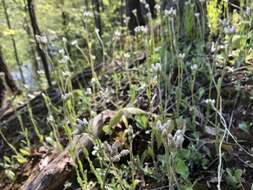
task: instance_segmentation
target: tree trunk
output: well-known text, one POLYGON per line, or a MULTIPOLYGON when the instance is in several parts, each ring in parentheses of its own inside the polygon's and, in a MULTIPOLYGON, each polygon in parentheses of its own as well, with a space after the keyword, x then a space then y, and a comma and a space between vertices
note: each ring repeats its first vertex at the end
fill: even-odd
POLYGON ((29 39, 29 44, 30 46, 28 50, 29 55, 31 55, 32 59, 32 63, 34 72, 36 75, 37 78, 37 72, 39 69, 39 64, 37 59, 36 50, 33 42, 31 42, 31 39, 33 39, 33 33, 31 28, 27 17, 28 15, 27 16, 28 10, 26 4, 26 0, 23 0, 24 6, 23 8, 22 6, 22 9, 25 13, 26 14, 24 20, 24 26, 23 26, 25 31, 26 31, 28 39, 29 39))
POLYGON ((64 6, 65 2, 64 0, 61 0, 61 10, 62 24, 64 33, 64 37, 67 39, 66 46, 67 52, 66 52, 69 56, 70 58, 71 56, 71 52, 70 37, 68 31, 69 16, 67 12, 64 10, 64 6))
MULTIPOLYGON (((16 45, 15 39, 12 35, 11 38, 11 39, 13 47, 14 55, 16 60, 16 64, 17 63, 21 78, 23 84, 25 84, 25 81, 22 69, 22 65, 20 61, 16 45)), ((11 23, 10 21, 8 12, 5 0, 2 0, 2 3, 3 7, 6 20, 8 27, 9 30, 13 29, 12 28, 11 23)))
POLYGON ((95 25, 98 30, 99 28, 99 34, 101 37, 103 33, 102 30, 102 26, 101 22, 100 11, 101 5, 100 0, 94 0, 92 1, 93 3, 93 7, 92 5, 93 9, 93 12, 95 21, 95 25))
POLYGON ((36 43, 36 47, 38 52, 38 54, 40 57, 44 68, 47 81, 49 86, 53 86, 52 85, 50 74, 48 60, 46 54, 43 50, 40 43, 37 38, 36 36, 41 36, 41 33, 37 23, 37 21, 34 6, 34 1, 32 0, 27 0, 28 10, 30 18, 33 31, 34 37, 36 43))
POLYGON ((138 26, 142 26, 146 24, 147 22, 145 17, 148 12, 149 11, 150 11, 152 17, 154 18, 155 16, 155 8, 154 8, 156 3, 155 0, 148 0, 146 1, 149 6, 150 10, 147 10, 146 11, 145 5, 140 2, 140 0, 126 0, 126 9, 127 15, 130 19, 128 23, 128 29, 129 29, 131 34, 133 34, 135 33, 134 29, 138 26), (136 13, 133 12, 136 11, 136 13))
POLYGON ((0 46, 0 72, 4 74, 4 78, 0 77, 0 108, 2 107, 3 99, 4 101, 4 96, 6 89, 5 85, 6 86, 7 85, 13 93, 17 93, 19 90, 9 71, 7 65, 5 64, 1 48, 0 46))

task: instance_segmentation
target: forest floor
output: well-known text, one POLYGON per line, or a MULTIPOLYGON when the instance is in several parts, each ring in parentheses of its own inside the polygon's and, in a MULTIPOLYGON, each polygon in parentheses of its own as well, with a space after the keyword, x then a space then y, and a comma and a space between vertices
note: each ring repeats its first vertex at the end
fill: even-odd
MULTIPOLYGON (((114 63, 110 68, 118 68, 116 73, 104 74, 98 74, 100 83, 100 90, 93 88, 90 82, 84 89, 77 89, 72 91, 75 97, 74 109, 78 111, 79 124, 94 117, 105 110, 113 110, 118 111, 112 122, 107 121, 106 135, 101 140, 102 145, 96 145, 90 156, 96 170, 111 170, 104 176, 105 180, 116 180, 114 175, 120 175, 134 189, 169 189, 170 185, 167 182, 167 176, 171 169, 165 162, 172 162, 171 166, 175 167, 173 174, 181 176, 174 182, 183 189, 215 189, 218 182, 218 173, 219 164, 222 163, 224 177, 221 182, 221 189, 251 189, 253 167, 252 160, 253 135, 252 126, 253 104, 252 100, 253 80, 252 76, 253 62, 248 65, 239 69, 226 71, 221 93, 223 109, 218 111, 217 118, 222 124, 217 132, 222 136, 218 136, 214 125, 204 125, 205 120, 203 113, 204 102, 198 104, 195 117, 196 128, 192 130, 187 119, 174 117, 169 111, 162 117, 171 118, 166 121, 169 126, 161 122, 161 110, 159 84, 152 76, 154 71, 146 69, 146 60, 151 59, 143 52, 140 57, 141 63, 130 67, 122 66, 130 63, 114 63), (179 130, 183 131, 182 141, 176 142, 175 134, 179 130), (89 107, 82 107, 83 95, 89 98, 89 107), (166 135, 165 129, 171 131, 171 143, 166 135), (134 173, 128 173, 132 176, 126 175, 129 171, 126 167, 133 168, 134 173), (163 144, 164 134, 168 148, 163 144), (105 149, 109 149, 99 154, 100 148, 105 149), (129 183, 133 177, 136 185, 129 183), (170 149, 170 155, 166 153, 166 148, 170 149), (128 153, 120 155, 124 149, 128 153), (122 112, 126 106, 130 109, 122 112), (87 87, 91 92, 87 95, 87 87), (101 158, 106 159, 102 164, 101 158), (91 114, 88 109, 94 110, 91 114)), ((42 147, 38 140, 36 132, 29 132, 29 140, 32 144, 28 152, 24 147, 20 149, 22 156, 16 157, 22 163, 11 167, 15 168, 15 179, 12 183, 10 179, 11 173, 6 176, 6 170, 1 172, 0 183, 2 189, 19 189, 29 177, 33 175, 50 163, 49 157, 56 153, 58 147, 49 136, 50 132, 50 121, 46 121, 47 125, 38 129, 42 135, 46 137, 42 147)), ((71 177, 58 189, 78 189, 77 173, 73 172, 71 177)), ((11 144, 24 139, 23 129, 15 126, 7 126, 19 131, 19 137, 12 134, 3 134, 9 139, 11 144)), ((92 166, 85 165, 87 173, 87 180, 96 181, 96 175, 101 175, 93 171, 92 166)), ((1 153, 5 155, 5 162, 11 162, 7 156, 12 147, 4 145, 2 140, 1 153)), ((62 129, 59 141, 66 147, 69 142, 68 138, 62 129)), ((63 100, 63 104, 56 105, 55 110, 70 105, 69 98, 63 100)), ((182 114, 185 118, 192 117, 193 110, 189 110, 182 114)), ((60 111, 53 117, 62 119, 66 122, 60 111)), ((98 185, 89 183, 91 189, 100 189, 98 185)), ((110 189, 120 189, 119 185, 110 189)), ((218 67, 217 72, 222 71, 218 67)), ((34 118, 40 116, 35 114, 34 118)), ((217 92, 214 91, 212 97, 217 92)))
MULTIPOLYGON (((87 68, 81 72, 75 70, 74 66, 78 67, 70 59, 65 59, 65 64, 60 64, 67 55, 63 55, 61 60, 56 60, 52 72, 54 86, 33 94, 28 92, 14 100, 10 98, 12 105, 4 114, 0 114, 0 189, 49 190, 106 189, 110 190, 135 189, 160 190, 164 189, 175 190, 205 190, 209 189, 228 190, 238 189, 253 190, 253 52, 252 17, 237 14, 236 18, 246 22, 231 22, 230 25, 236 25, 237 30, 230 30, 222 25, 218 34, 205 37, 205 26, 193 25, 189 19, 186 29, 185 39, 179 40, 178 34, 173 27, 176 15, 168 15, 161 18, 159 28, 152 22, 149 26, 149 31, 138 31, 135 37, 126 32, 112 40, 108 39, 108 49, 99 48, 95 46, 107 43, 94 42, 95 49, 102 58, 99 64, 93 63, 96 58, 87 47, 83 53, 77 42, 72 47, 87 60, 87 68)), ((192 19, 196 19, 196 15, 192 14, 192 19)), ((97 41, 97 34, 93 34, 97 41)))

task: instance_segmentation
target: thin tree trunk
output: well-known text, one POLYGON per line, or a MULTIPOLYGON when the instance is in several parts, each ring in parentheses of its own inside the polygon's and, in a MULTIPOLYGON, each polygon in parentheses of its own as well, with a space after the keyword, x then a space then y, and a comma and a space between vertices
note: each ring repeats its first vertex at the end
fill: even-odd
POLYGON ((0 109, 1 109, 4 99, 4 97, 6 89, 6 85, 8 86, 10 90, 14 93, 16 93, 20 92, 20 91, 17 86, 9 71, 7 66, 4 60, 1 48, 0 46, 0 72, 4 74, 4 78, 0 77, 0 109))
POLYGON ((145 25, 145 21, 141 11, 141 7, 140 0, 126 0, 127 17, 128 16, 130 18, 128 24, 128 29, 129 29, 131 34, 132 34, 136 33, 134 31, 135 27, 139 26, 140 25, 145 25), (136 11, 136 14, 133 12, 136 11))
MULTIPOLYGON (((23 84, 25 84, 25 81, 22 69, 22 65, 19 58, 18 51, 16 45, 15 38, 12 36, 11 35, 11 39, 13 47, 14 55, 16 60, 16 64, 17 63, 21 78, 23 84)), ((11 23, 10 21, 8 12, 5 0, 2 0, 2 3, 3 7, 6 20, 8 27, 11 31, 12 28, 11 23)))
POLYGON ((85 10, 88 11, 89 9, 89 1, 88 0, 84 0, 85 6, 85 10))
POLYGON ((29 43, 30 46, 28 51, 29 55, 31 55, 32 59, 32 63, 34 70, 34 72, 36 75, 37 78, 37 72, 39 69, 39 64, 37 59, 36 50, 34 46, 34 44, 30 39, 33 39, 33 33, 28 20, 27 18, 28 14, 27 16, 28 10, 26 4, 26 0, 23 0, 24 6, 23 8, 22 6, 22 9, 25 13, 26 15, 24 19, 24 26, 23 26, 25 31, 26 31, 28 39, 29 39, 29 43))
POLYGON ((99 34, 101 37, 103 33, 102 31, 102 27, 100 13, 100 9, 101 3, 100 5, 100 0, 94 0, 92 1, 93 3, 93 12, 95 21, 95 25, 98 30, 99 28, 99 34))
POLYGON ((36 37, 37 36, 41 36, 41 33, 37 23, 37 21, 34 6, 34 1, 32 0, 27 0, 28 10, 30 18, 33 31, 34 37, 36 43, 36 47, 38 52, 38 54, 40 57, 44 68, 47 81, 49 86, 53 86, 52 85, 50 74, 48 60, 46 55, 42 48, 41 49, 40 43, 36 37))
POLYGON ((67 40, 66 45, 67 53, 69 56, 70 58, 71 56, 71 52, 70 37, 68 31, 69 16, 67 12, 64 10, 64 6, 65 2, 64 0, 61 0, 61 11, 62 23, 64 34, 64 36, 67 40))

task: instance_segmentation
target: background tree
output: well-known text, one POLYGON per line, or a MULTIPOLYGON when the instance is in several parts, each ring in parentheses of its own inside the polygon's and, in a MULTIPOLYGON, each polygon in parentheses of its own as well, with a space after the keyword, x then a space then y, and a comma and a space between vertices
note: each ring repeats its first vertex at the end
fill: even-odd
POLYGON ((141 1, 139 0, 126 0, 126 5, 127 15, 129 18, 128 27, 132 35, 134 32, 135 27, 140 26, 147 24, 147 21, 146 14, 151 13, 151 15, 154 19, 155 15, 155 7, 156 3, 155 0, 148 0, 141 3, 141 1), (148 9, 147 7, 148 4, 148 9))
POLYGON ((5 76, 0 76, 0 109, 3 106, 4 96, 6 89, 6 85, 8 86, 12 93, 15 93, 20 92, 15 82, 12 77, 6 64, 4 60, 4 58, 2 53, 2 49, 0 46, 0 73, 1 73, 5 76))
POLYGON ((40 56, 42 64, 43 64, 44 69, 47 81, 49 86, 52 86, 51 78, 49 69, 49 65, 48 61, 47 56, 42 47, 41 46, 42 40, 39 41, 39 38, 43 39, 46 36, 42 36, 41 32, 38 25, 36 16, 35 12, 34 1, 32 0, 27 0, 27 2, 28 10, 32 27, 34 36, 34 40, 35 40, 38 53, 39 57, 40 56))
MULTIPOLYGON (((23 84, 25 84, 25 81, 22 69, 22 62, 21 64, 20 59, 19 57, 17 48, 14 36, 12 34, 11 39, 13 47, 14 56, 16 60, 16 64, 17 63, 20 74, 23 84)), ((8 8, 6 4, 5 0, 2 0, 2 4, 4 11, 5 16, 7 25, 9 30, 12 30, 12 26, 10 20, 8 12, 8 8)))

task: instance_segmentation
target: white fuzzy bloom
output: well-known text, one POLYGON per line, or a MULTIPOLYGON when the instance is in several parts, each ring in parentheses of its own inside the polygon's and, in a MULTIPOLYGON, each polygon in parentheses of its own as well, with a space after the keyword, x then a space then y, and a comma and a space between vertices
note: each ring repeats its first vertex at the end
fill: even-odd
POLYGON ((184 131, 179 129, 180 130, 177 130, 173 138, 175 144, 175 148, 178 148, 176 149, 181 148, 182 148, 182 145, 184 141, 184 131))
POLYGON ((134 27, 136 28, 134 29, 136 33, 147 33, 148 29, 146 26, 136 26, 138 27, 134 27))
POLYGON ((215 104, 215 100, 213 99, 206 99, 205 101, 204 99, 204 103, 208 104, 209 105, 214 105, 215 104))
POLYGON ((83 13, 83 17, 87 17, 85 18, 89 17, 92 17, 92 13, 89 11, 84 11, 83 13))
POLYGON ((161 71, 161 64, 159 63, 155 63, 157 64, 152 64, 152 70, 155 74, 156 73, 161 71))
POLYGON ((169 10, 165 10, 164 12, 165 16, 176 16, 176 12, 177 14, 176 10, 176 8, 175 10, 172 6, 169 10))
POLYGON ((36 35, 35 34, 36 41, 39 43, 43 44, 47 44, 48 42, 48 40, 46 36, 36 35))
POLYGON ((228 26, 224 27, 224 33, 228 35, 231 35, 236 33, 236 28, 233 26, 228 26))
POLYGON ((198 65, 197 64, 193 64, 192 66, 191 64, 191 69, 192 71, 196 71, 198 69, 198 65))

